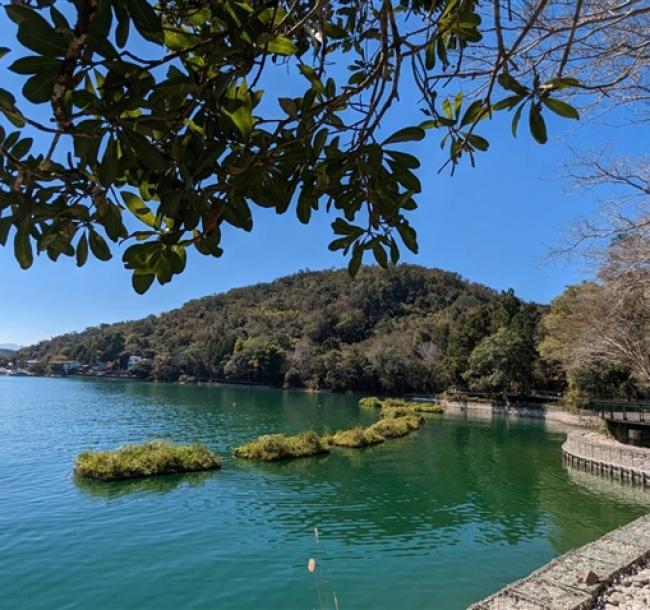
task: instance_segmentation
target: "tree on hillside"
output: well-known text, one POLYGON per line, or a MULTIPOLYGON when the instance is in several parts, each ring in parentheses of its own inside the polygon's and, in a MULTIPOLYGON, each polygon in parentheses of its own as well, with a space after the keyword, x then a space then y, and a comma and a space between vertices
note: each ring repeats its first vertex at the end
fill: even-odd
POLYGON ((581 104, 635 103, 643 93, 647 68, 649 7, 646 1, 582 0, 496 0, 491 3, 450 0, 298 1, 214 0, 74 0, 63 10, 51 0, 22 0, 7 5, 7 16, 16 24, 18 45, 0 50, 12 59, 10 70, 25 77, 21 100, 0 88, 0 244, 12 243, 17 260, 24 269, 32 265, 34 248, 55 260, 61 255, 74 256, 82 266, 90 253, 102 261, 113 257, 107 241, 127 244, 122 260, 133 272, 134 289, 143 293, 156 278, 162 284, 184 270, 187 248, 220 257, 222 223, 246 230, 252 229, 255 206, 274 208, 281 215, 291 208, 305 224, 319 208, 334 214, 332 250, 343 250, 354 275, 368 250, 382 266, 399 259, 400 242, 417 252, 416 234, 406 215, 417 206, 419 160, 400 149, 403 142, 423 139, 427 130, 439 131, 451 167, 488 149, 481 122, 499 112, 511 111, 513 133, 523 121, 537 143, 547 142, 547 113, 578 119, 578 112, 563 98, 578 92, 581 104), (405 87, 416 88, 419 112, 392 134, 380 133, 382 122, 394 107, 405 87), (295 93, 275 98, 264 93, 265 82, 288 76, 295 93), (38 120, 26 102, 49 107, 50 120, 38 120))
POLYGON ((624 236, 614 239, 608 248, 609 257, 601 270, 597 281, 570 287, 552 302, 550 311, 544 320, 546 336, 539 349, 545 358, 559 362, 567 373, 591 365, 607 366, 626 369, 634 374, 643 385, 650 386, 650 268, 645 264, 635 263, 632 267, 627 262, 637 258, 639 245, 636 234, 629 239, 624 236))

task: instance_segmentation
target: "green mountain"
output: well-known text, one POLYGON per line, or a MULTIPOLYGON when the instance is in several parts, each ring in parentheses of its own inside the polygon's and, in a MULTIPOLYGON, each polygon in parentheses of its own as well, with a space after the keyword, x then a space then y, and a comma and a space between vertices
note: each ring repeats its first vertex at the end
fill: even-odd
POLYGON ((127 371, 132 376, 169 381, 185 378, 254 382, 289 387, 391 393, 436 391, 451 386, 524 391, 547 384, 536 350, 536 336, 543 307, 520 300, 512 291, 499 293, 487 287, 464 280, 458 274, 408 264, 387 270, 367 266, 353 279, 343 270, 302 272, 270 282, 231 290, 226 293, 190 301, 179 309, 138 320, 89 328, 82 332, 63 335, 19 351, 22 360, 40 360, 43 366, 66 359, 117 372, 127 371))

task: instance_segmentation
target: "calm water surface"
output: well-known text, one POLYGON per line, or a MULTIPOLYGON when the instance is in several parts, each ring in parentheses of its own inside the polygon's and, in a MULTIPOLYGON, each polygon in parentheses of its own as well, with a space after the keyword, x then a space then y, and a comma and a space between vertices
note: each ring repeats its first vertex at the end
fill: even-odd
POLYGON ((650 510, 648 494, 563 469, 559 450, 565 435, 535 420, 518 422, 431 418, 420 433, 365 450, 335 450, 329 456, 286 463, 258 465, 233 460, 229 453, 238 443, 263 433, 331 429, 373 421, 373 414, 358 410, 355 397, 228 387, 203 387, 123 382, 0 377, 0 607, 9 609, 158 610, 301 610, 332 608, 335 593, 341 610, 459 610, 574 546, 582 544, 650 510), (204 442, 224 457, 224 469, 216 473, 111 484, 78 484, 70 474, 75 455, 83 449, 104 449, 157 437, 204 442), (315 556, 319 569, 312 575, 305 569, 308 559, 315 556), (321 530, 320 544, 315 543, 313 527, 321 530))

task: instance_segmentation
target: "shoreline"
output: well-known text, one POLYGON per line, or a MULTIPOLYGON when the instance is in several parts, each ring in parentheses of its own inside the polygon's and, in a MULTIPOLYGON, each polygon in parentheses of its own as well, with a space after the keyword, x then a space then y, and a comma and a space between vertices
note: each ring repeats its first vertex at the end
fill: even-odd
POLYGON ((492 595, 468 607, 468 610, 592 610, 599 597, 611 589, 616 579, 631 572, 650 557, 650 515, 646 515, 614 530, 594 541, 560 556, 526 577, 508 585, 492 595))

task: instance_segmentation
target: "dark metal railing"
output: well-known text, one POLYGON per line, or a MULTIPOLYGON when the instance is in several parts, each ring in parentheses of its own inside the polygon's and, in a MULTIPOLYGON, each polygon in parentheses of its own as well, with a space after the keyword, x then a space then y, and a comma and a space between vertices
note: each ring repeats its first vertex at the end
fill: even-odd
POLYGON ((646 423, 650 424, 650 401, 627 401, 605 400, 600 400, 591 402, 592 410, 597 411, 602 418, 617 421, 636 423, 646 423))

